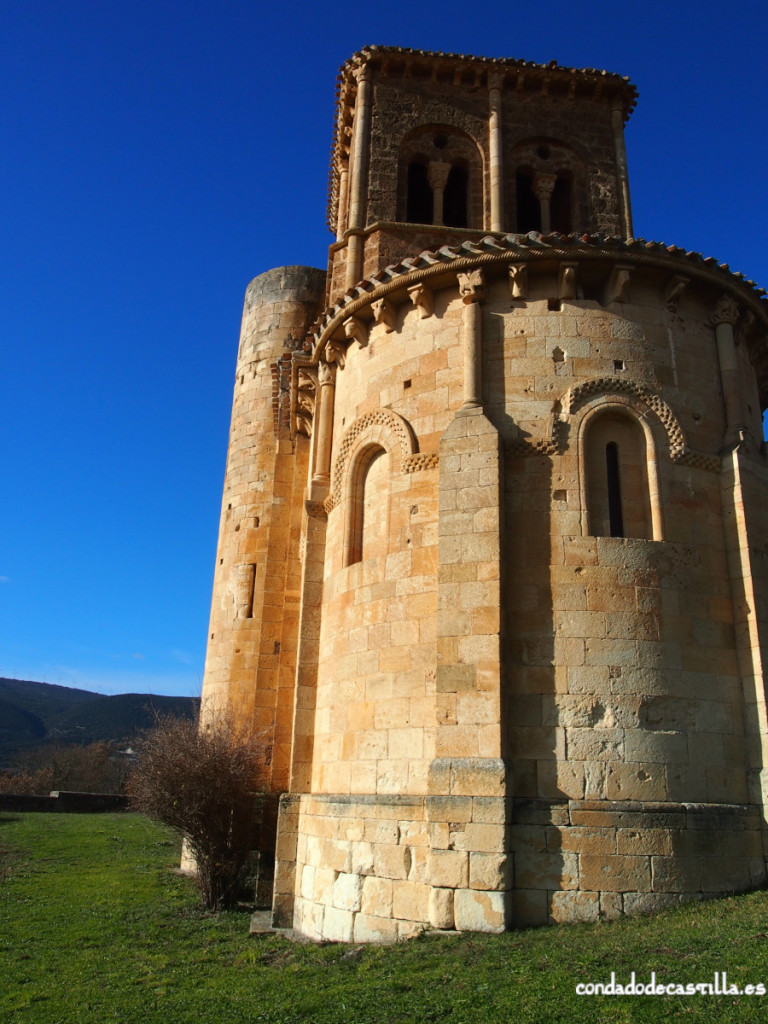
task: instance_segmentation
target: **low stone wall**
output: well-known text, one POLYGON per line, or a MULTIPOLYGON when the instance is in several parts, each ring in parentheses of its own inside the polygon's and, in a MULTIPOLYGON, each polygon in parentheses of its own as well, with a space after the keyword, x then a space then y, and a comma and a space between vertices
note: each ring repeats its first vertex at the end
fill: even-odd
POLYGON ((554 802, 534 800, 516 800, 509 838, 514 855, 513 919, 517 926, 609 919, 664 909, 688 900, 706 898, 760 887, 766 883, 766 867, 759 810, 751 805, 577 801, 554 802))
MULTIPOLYGON (((509 908, 512 858, 508 854, 507 818, 509 801, 501 795, 470 796, 462 789, 470 780, 458 761, 444 761, 434 776, 443 779, 448 793, 419 796, 375 795, 285 795, 281 801, 272 923, 311 938, 344 941, 391 942, 427 928, 501 932, 511 924, 509 908)), ((472 761, 474 783, 483 782, 485 790, 501 789, 505 781, 504 763, 472 761)))
POLYGON ((112 794, 100 794, 60 791, 54 791, 47 795, 22 795, 10 794, 0 795, 0 812, 45 812, 68 813, 94 813, 127 811, 130 803, 128 797, 112 794))
MULTIPOLYGON (((472 796, 453 791, 446 795, 404 796, 286 795, 281 800, 273 922, 309 938, 351 942, 393 942, 427 928, 492 932, 514 927, 607 919, 664 909, 687 900, 707 898, 766 885, 766 869, 760 813, 753 805, 590 801, 512 800, 498 796, 472 796)), ((452 763, 453 790, 470 780, 452 763)))

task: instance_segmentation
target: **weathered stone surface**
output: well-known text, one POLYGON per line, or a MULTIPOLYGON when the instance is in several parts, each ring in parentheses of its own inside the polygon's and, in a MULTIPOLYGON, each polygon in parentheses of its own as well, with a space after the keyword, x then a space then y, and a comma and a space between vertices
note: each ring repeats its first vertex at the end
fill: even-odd
POLYGON ((440 888, 434 887, 431 892, 429 898, 429 922, 432 927, 438 929, 450 930, 454 928, 454 888, 440 888))
POLYGON ((600 903, 599 894, 595 892, 562 891, 552 893, 550 908, 550 917, 553 923, 598 921, 600 917, 600 903))
POLYGON ((490 854, 479 852, 472 852, 469 856, 469 885, 471 889, 490 890, 508 890, 511 886, 513 871, 513 856, 504 854, 490 854))
POLYGON ((474 890, 460 889, 455 892, 454 903, 455 927, 460 931, 502 932, 508 924, 508 897, 506 893, 494 892, 483 892, 474 890))
POLYGON ((358 874, 338 874, 333 886, 333 905, 339 909, 354 911, 360 910, 361 902, 362 879, 358 874))
POLYGON ((428 876, 434 886, 457 889, 467 887, 469 870, 469 853, 456 850, 432 850, 429 856, 428 867, 428 876))

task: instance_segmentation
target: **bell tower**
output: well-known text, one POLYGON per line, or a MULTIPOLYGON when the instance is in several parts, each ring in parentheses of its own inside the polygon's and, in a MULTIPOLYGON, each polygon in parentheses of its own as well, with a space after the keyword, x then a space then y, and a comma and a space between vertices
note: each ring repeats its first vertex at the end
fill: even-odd
POLYGON ((338 240, 331 253, 332 279, 331 294, 334 298, 383 266, 427 248, 436 248, 493 233, 594 233, 631 237, 632 225, 623 127, 636 101, 635 87, 619 75, 506 59, 475 58, 371 46, 358 53, 340 69, 339 100, 332 159, 328 221, 338 240))

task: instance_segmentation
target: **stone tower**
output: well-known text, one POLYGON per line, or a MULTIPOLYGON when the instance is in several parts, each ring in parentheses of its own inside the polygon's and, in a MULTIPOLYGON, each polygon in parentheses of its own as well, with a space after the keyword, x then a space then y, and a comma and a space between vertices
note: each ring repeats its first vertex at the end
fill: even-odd
POLYGON ((273 908, 275 921, 315 938, 385 942, 427 927, 493 931, 520 924, 613 917, 763 883, 768 743, 763 666, 768 620, 768 477, 760 417, 768 402, 768 307, 753 283, 698 254, 633 238, 623 132, 637 95, 627 79, 599 71, 370 46, 340 69, 329 206, 333 243, 327 272, 289 266, 252 281, 246 295, 205 679, 204 707, 228 701, 269 743, 273 793, 281 793, 273 908))

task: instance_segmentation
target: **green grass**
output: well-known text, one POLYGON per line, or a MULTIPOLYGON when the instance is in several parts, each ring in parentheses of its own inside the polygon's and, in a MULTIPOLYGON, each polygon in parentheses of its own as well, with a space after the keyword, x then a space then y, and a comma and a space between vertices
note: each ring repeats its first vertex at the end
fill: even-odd
POLYGON ((429 936, 390 948, 296 944, 275 936, 249 938, 247 913, 204 914, 189 881, 174 874, 179 844, 166 830, 135 815, 42 815, 0 816, 0 1020, 36 1024, 177 1024, 261 1024, 412 1024, 514 1024, 657 1021, 762 1022, 768 1019, 768 997, 697 996, 627 997, 575 996, 577 982, 608 981, 613 970, 621 983, 634 971, 645 982, 655 970, 658 982, 710 982, 715 971, 727 971, 729 983, 768 983, 768 893, 758 893, 688 907, 656 917, 606 924, 521 931, 500 936, 429 936))

